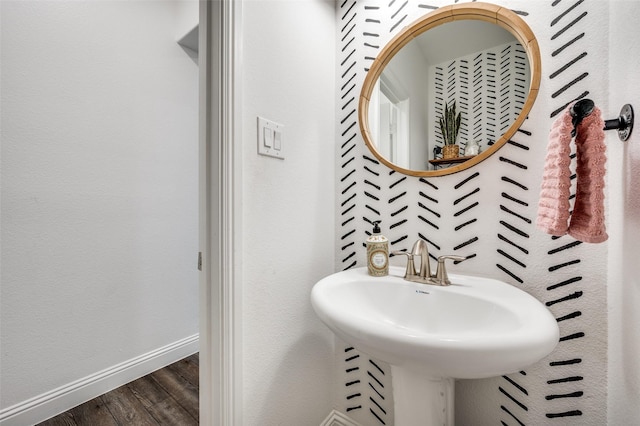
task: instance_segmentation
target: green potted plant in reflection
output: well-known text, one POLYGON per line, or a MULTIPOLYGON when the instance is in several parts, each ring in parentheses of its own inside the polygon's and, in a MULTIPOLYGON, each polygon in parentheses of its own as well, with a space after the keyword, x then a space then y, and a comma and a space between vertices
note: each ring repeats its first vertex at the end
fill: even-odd
POLYGON ((459 146, 456 144, 461 122, 461 112, 456 112, 456 102, 454 100, 450 108, 445 102, 444 112, 442 116, 439 120, 440 129, 443 137, 444 146, 443 147, 443 159, 457 158, 459 154, 459 146))

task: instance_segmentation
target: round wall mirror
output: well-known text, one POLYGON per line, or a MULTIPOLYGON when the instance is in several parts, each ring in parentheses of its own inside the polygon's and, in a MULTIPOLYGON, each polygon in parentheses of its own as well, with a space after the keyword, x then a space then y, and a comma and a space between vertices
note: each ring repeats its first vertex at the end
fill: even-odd
POLYGON ((399 172, 415 176, 436 176, 454 173, 471 167, 494 153, 510 139, 522 124, 533 105, 540 85, 541 67, 539 48, 533 32, 519 16, 510 10, 494 4, 475 2, 442 7, 424 16, 405 28, 384 47, 373 63, 364 81, 359 104, 359 123, 364 140, 370 150, 382 163, 399 172))

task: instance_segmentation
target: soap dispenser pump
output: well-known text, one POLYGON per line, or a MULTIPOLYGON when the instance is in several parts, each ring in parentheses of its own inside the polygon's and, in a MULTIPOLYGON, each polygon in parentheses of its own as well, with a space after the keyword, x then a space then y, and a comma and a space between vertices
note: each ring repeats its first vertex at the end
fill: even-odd
POLYGON ((379 227, 380 221, 371 222, 374 226, 372 234, 366 241, 367 257, 368 271, 369 275, 379 277, 388 275, 389 269, 389 248, 388 239, 382 235, 379 227))

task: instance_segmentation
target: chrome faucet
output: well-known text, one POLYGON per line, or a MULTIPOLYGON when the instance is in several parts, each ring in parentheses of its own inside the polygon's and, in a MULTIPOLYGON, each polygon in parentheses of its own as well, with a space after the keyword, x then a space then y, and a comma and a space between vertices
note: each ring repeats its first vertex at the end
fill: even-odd
POLYGON ((411 252, 399 251, 391 252, 395 255, 403 255, 407 256, 407 264, 404 278, 409 281, 440 286, 447 286, 451 284, 445 266, 446 259, 457 261, 463 261, 467 259, 461 256, 449 255, 439 256, 437 259, 437 266, 435 275, 431 274, 428 246, 426 241, 419 239, 414 244, 411 252), (420 256, 420 265, 419 272, 416 274, 415 261, 416 256, 420 256))

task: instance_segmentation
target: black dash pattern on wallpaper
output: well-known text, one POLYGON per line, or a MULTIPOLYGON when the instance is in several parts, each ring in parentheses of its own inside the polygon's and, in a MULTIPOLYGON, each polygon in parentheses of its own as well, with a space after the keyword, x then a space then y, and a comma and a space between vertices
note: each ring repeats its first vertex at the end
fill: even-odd
POLYGON ((339 188, 343 200, 341 204, 341 255, 342 265, 345 270, 355 267, 357 263, 355 242, 356 234, 356 225, 355 214, 358 198, 357 194, 358 190, 355 155, 359 129, 356 122, 358 99, 359 95, 356 82, 358 77, 357 66, 356 26, 357 16, 356 0, 346 0, 340 4, 341 22, 341 43, 340 48, 341 62, 341 78, 339 95, 340 115, 340 132, 343 139, 340 150, 341 159, 340 180, 339 188))
MULTIPOLYGON (((452 213, 449 218, 454 220, 453 229, 455 233, 449 234, 453 239, 453 249, 457 255, 461 255, 467 259, 471 259, 477 256, 477 247, 481 241, 479 237, 473 233, 473 229, 466 227, 478 222, 478 215, 481 210, 482 191, 476 180, 481 174, 477 171, 460 180, 456 181, 453 187, 457 192, 455 198, 449 208, 452 213)), ((455 260, 454 265, 460 262, 455 260)), ((433 256, 435 260, 438 256, 433 256)))
MULTIPOLYGON (((529 146, 533 141, 533 132, 526 128, 526 121, 508 142, 510 150, 502 150, 498 158, 501 164, 500 191, 500 215, 496 243, 497 261, 495 265, 506 281, 518 285, 524 285, 529 254, 530 237, 529 230, 535 213, 527 200, 529 188, 525 183, 529 180, 529 165, 511 155, 518 154, 518 158, 529 158, 520 154, 521 151, 529 151, 529 146)), ((496 77, 482 83, 495 90, 498 101, 496 106, 490 106, 499 120, 494 124, 499 128, 498 136, 509 128, 509 117, 515 117, 520 113, 527 96, 523 89, 527 76, 524 70, 526 66, 526 53, 521 45, 510 45, 500 52, 500 62, 508 62, 511 72, 508 77, 516 82, 517 89, 511 92, 506 86, 500 87, 496 77)), ((502 425, 515 425, 538 424, 528 409, 532 403, 527 389, 528 379, 524 370, 519 373, 501 377, 502 381, 498 385, 498 400, 502 425)), ((522 16, 529 16, 528 11, 515 11, 522 16)))
MULTIPOLYGON (((455 99, 457 108, 466 117, 460 128, 461 152, 463 156, 467 140, 479 141, 482 149, 489 147, 507 130, 523 108, 527 95, 524 90, 528 76, 526 51, 519 43, 513 42, 505 45, 436 65, 434 71, 434 100, 432 113, 434 117, 439 117, 443 112, 445 104, 450 106, 455 99)), ((438 120, 434 120, 430 125, 436 138, 436 144, 441 145, 445 142, 440 134, 438 120)))
MULTIPOLYGON (((380 162, 367 152, 362 157, 363 169, 364 173, 360 176, 363 189, 362 193, 364 196, 362 200, 364 207, 362 222, 366 224, 365 229, 365 235, 371 235, 372 225, 374 221, 381 220, 383 203, 382 180, 380 173, 380 162)), ((369 71, 369 67, 377 55, 380 48, 380 36, 382 29, 380 6, 365 6, 364 11, 365 25, 361 29, 363 43, 361 50, 364 54, 361 58, 363 62, 365 72, 363 76, 369 71)), ((363 237, 360 243, 361 247, 365 245, 363 237)), ((384 223, 383 228, 388 229, 389 224, 384 223)))
MULTIPOLYGON (((551 248, 546 252, 551 261, 548 270, 550 282, 546 289, 548 293, 546 305, 551 308, 563 308, 556 311, 564 313, 556 318, 560 327, 560 340, 558 345, 563 349, 555 353, 573 354, 569 359, 556 359, 549 362, 552 374, 547 381, 545 400, 554 402, 545 412, 546 418, 561 421, 568 418, 583 417, 584 413, 581 409, 584 397, 582 360, 580 356, 580 342, 586 335, 584 331, 576 330, 575 323, 583 317, 582 286, 584 281, 582 276, 567 276, 568 267, 579 264, 581 260, 576 248, 583 244, 568 237, 549 238, 551 248), (564 330, 565 325, 569 326, 570 333, 564 330)), ((562 112, 571 101, 558 102, 559 98, 578 100, 588 96, 589 73, 585 70, 584 60, 588 55, 585 36, 587 11, 583 0, 553 3, 551 27, 553 33, 550 40, 552 53, 549 63, 553 65, 548 77, 555 89, 551 95, 550 103, 555 103, 551 118, 562 112)), ((580 423, 590 424, 589 418, 581 418, 580 423)), ((575 162, 575 154, 571 160, 575 162)))
MULTIPOLYGON (((482 246, 494 241, 484 241, 476 229, 481 222, 485 191, 499 191, 499 209, 492 262, 504 280, 521 286, 538 266, 531 259, 531 231, 536 209, 531 200, 532 167, 525 153, 538 141, 526 121, 498 156, 501 171, 495 188, 480 185, 479 173, 462 173, 451 184, 456 192, 452 202, 443 202, 439 192, 452 190, 437 179, 417 179, 393 173, 362 146, 357 119, 358 96, 365 74, 387 40, 410 22, 410 16, 416 6, 421 14, 437 9, 439 5, 401 0, 372 2, 356 7, 357 0, 343 0, 339 12, 339 135, 340 263, 343 270, 363 265, 363 259, 358 259, 371 222, 383 218, 392 249, 408 249, 416 238, 427 239, 433 259, 449 242, 457 253, 470 259, 479 256, 482 246), (440 235, 452 238, 444 245, 439 241, 440 235), (417 235, 407 232, 411 225, 418 228, 417 235)), ((585 278, 576 274, 567 276, 580 262, 580 244, 566 237, 549 240, 545 269, 540 271, 547 280, 545 302, 550 309, 562 307, 556 319, 561 328, 568 326, 559 343, 564 355, 548 361, 548 375, 540 379, 523 371, 500 378, 495 389, 500 422, 504 425, 562 424, 563 420, 583 416, 585 373, 579 344, 587 335, 576 324, 587 316, 583 300, 585 278), (533 400, 528 389, 532 380, 540 380, 545 398, 533 400)), ((492 144, 508 127, 510 116, 518 116, 528 95, 521 89, 510 91, 500 81, 504 78, 516 80, 521 87, 528 77, 524 71, 526 54, 521 45, 511 45, 497 51, 440 65, 435 74, 436 95, 433 104, 436 117, 455 98, 469 119, 460 131, 465 138, 480 138, 484 147, 492 144), (508 63, 512 73, 502 75, 501 63, 508 63), (482 127, 484 119, 493 120, 491 126, 482 127), (485 101, 480 93, 489 94, 485 101)), ((551 88, 548 99, 537 99, 548 103, 551 119, 563 111, 568 103, 588 96, 589 73, 584 64, 588 56, 585 32, 587 9, 585 0, 562 0, 536 7, 550 8, 550 54, 543 60, 551 88)), ((386 364, 378 364, 352 347, 344 358, 346 410, 369 425, 393 425, 392 392, 387 385, 390 373, 386 364)), ((519 16, 528 17, 529 11, 517 10, 519 16)), ((438 139, 435 122, 428 124, 438 139)))
POLYGON ((388 416, 388 412, 386 408, 385 397, 385 387, 383 381, 378 378, 380 376, 385 376, 386 374, 383 368, 373 360, 369 359, 369 364, 367 369, 368 381, 368 385, 373 391, 368 399, 371 403, 369 410, 370 412, 381 425, 386 425, 388 421, 387 416, 388 416))
POLYGON ((346 376, 345 386, 347 390, 346 398, 347 404, 346 409, 347 413, 356 410, 362 409, 362 393, 359 386, 361 382, 359 372, 360 369, 358 361, 360 354, 352 347, 346 347, 344 350, 344 360, 346 376))
MULTIPOLYGON (((370 234, 372 222, 380 219, 382 210, 387 205, 392 205, 392 221, 384 225, 386 229, 401 229, 406 222, 406 191, 403 176, 397 176, 389 186, 381 174, 387 170, 369 152, 362 154, 357 117, 357 111, 360 86, 358 82, 362 80, 381 47, 382 20, 381 5, 366 5, 362 8, 356 7, 357 0, 346 0, 340 4, 340 70, 339 74, 340 152, 339 186, 341 203, 340 208, 340 259, 343 271, 356 267, 363 261, 358 256, 358 249, 365 243, 357 225, 365 223, 365 236, 370 234), (363 21, 363 27, 357 26, 363 21)), ((344 365, 345 410, 356 418, 367 419, 366 424, 393 425, 391 389, 384 385, 389 382, 387 364, 380 365, 350 346, 345 349, 344 365)), ((407 0, 394 2, 386 7, 395 7, 394 23, 400 26, 406 18, 407 0)), ((406 235, 398 237, 395 232, 396 241, 391 241, 392 245, 404 239, 406 235)))

